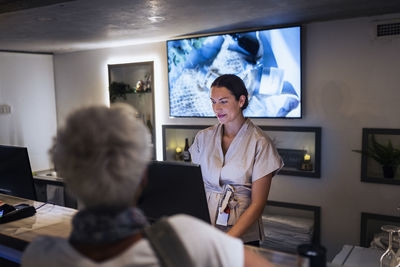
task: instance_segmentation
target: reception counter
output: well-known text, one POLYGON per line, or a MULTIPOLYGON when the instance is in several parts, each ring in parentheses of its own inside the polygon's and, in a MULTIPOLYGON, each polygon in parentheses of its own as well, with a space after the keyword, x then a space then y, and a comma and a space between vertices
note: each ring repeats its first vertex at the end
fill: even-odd
POLYGON ((26 203, 34 206, 37 210, 34 216, 11 222, 3 224, 1 224, 0 230, 0 234, 19 239, 30 243, 35 236, 43 234, 64 237, 69 236, 71 229, 71 219, 77 211, 77 210, 60 206, 29 200, 11 196, 0 194, 0 201, 12 205, 23 203, 26 203))
POLYGON ((376 267, 380 264, 379 260, 382 255, 384 251, 374 248, 367 248, 351 245, 344 245, 342 249, 334 258, 332 262, 338 265, 343 266, 349 266, 349 267, 353 266, 372 267, 376 267))
POLYGON ((0 201, 12 205, 24 203, 32 205, 37 209, 35 215, 33 216, 7 223, 0 224, 0 258, 6 259, 9 261, 18 263, 22 252, 28 244, 30 242, 38 235, 49 235, 67 238, 71 231, 71 219, 77 211, 77 210, 60 206, 25 199, 6 195, 0 193, 0 201))
MULTIPOLYGON (((21 198, 0 194, 0 201, 12 205, 24 203, 34 206, 37 210, 36 215, 0 225, 0 266, 6 262, 9 267, 10 262, 18 266, 24 249, 37 235, 49 235, 66 238, 68 237, 71 231, 71 220, 77 210, 69 208, 21 198)), ((271 261, 278 267, 298 266, 298 260, 297 255, 260 248, 248 247, 258 254, 259 254, 271 261)), ((340 265, 328 264, 326 265, 332 267, 340 265)))

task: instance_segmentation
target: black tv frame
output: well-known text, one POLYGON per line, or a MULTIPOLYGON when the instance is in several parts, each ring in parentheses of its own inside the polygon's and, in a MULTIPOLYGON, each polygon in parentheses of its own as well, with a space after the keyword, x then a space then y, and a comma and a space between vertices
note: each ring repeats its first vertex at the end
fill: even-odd
MULTIPOLYGON (((207 37, 210 36, 227 34, 242 33, 258 31, 279 29, 283 28, 298 27, 300 28, 300 91, 300 103, 299 101, 300 109, 300 117, 257 117, 245 116, 247 117, 257 119, 284 119, 295 120, 303 118, 304 108, 305 107, 303 93, 304 95, 304 87, 303 80, 304 66, 303 68, 304 62, 303 50, 304 44, 304 28, 302 24, 296 24, 273 25, 271 26, 242 29, 235 29, 227 31, 213 32, 209 32, 193 34, 185 35, 170 39, 166 40, 166 46, 167 56, 166 54, 167 65, 168 67, 168 42, 171 41, 181 40, 191 38, 207 37)), ((168 112, 170 118, 212 118, 216 116, 171 116, 170 95, 171 90, 170 86, 169 75, 169 69, 167 73, 168 83, 168 112)))

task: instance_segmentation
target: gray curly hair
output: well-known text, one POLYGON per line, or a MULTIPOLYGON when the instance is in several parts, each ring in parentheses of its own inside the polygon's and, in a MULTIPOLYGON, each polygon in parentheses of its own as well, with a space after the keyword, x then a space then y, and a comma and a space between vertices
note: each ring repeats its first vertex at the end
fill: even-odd
POLYGON ((140 120, 136 119, 135 110, 127 104, 116 104, 110 108, 103 106, 98 106, 83 108, 72 113, 67 119, 65 127, 58 130, 53 146, 50 150, 50 154, 58 173, 64 178, 67 190, 87 207, 102 205, 107 206, 131 206, 134 202, 136 193, 150 158, 150 138, 148 130, 140 120))

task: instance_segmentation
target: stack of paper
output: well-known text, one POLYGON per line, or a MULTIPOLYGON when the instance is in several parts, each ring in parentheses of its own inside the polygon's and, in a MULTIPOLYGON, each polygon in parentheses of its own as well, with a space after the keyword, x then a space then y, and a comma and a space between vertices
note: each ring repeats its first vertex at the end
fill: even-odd
POLYGON ((313 219, 300 217, 281 215, 268 214, 264 214, 262 217, 264 228, 264 240, 261 244, 261 246, 266 248, 288 252, 295 253, 298 245, 307 243, 311 243, 312 239, 313 227, 314 224, 313 219))

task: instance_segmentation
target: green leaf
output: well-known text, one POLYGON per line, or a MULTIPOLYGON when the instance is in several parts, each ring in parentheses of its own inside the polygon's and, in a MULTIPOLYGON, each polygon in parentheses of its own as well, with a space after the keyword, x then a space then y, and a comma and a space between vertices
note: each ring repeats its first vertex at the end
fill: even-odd
POLYGON ((360 153, 367 156, 368 157, 373 159, 379 163, 384 166, 391 166, 395 167, 400 164, 400 150, 396 148, 394 148, 392 143, 389 139, 387 145, 380 144, 377 140, 376 141, 375 135, 371 135, 371 142, 368 146, 368 147, 367 151, 359 150, 351 150, 354 152, 360 153))
POLYGON ((127 98, 126 94, 133 93, 134 93, 134 89, 128 84, 121 82, 112 82, 109 87, 110 97, 111 102, 114 102, 117 98, 121 98, 125 100, 127 99, 127 98))

